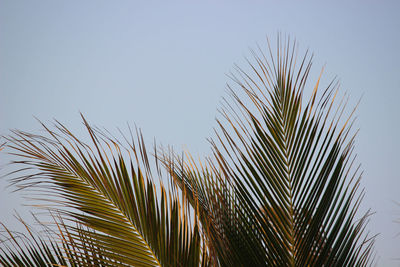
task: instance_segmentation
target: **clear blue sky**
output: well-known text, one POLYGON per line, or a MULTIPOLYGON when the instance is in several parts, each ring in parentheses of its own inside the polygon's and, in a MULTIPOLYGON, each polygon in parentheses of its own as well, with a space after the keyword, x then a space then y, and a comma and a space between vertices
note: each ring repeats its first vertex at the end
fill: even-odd
MULTIPOLYGON (((266 44, 265 37, 275 38, 277 31, 296 37, 302 47, 308 48, 315 53, 314 67, 316 72, 326 63, 324 80, 328 83, 336 74, 341 81, 343 91, 347 91, 354 103, 363 95, 362 101, 357 113, 359 119, 356 126, 361 129, 355 147, 364 171, 362 184, 366 191, 363 207, 371 207, 376 213, 371 219, 369 227, 372 233, 380 232, 376 248, 380 257, 379 266, 399 266, 390 259, 400 255, 400 237, 394 237, 400 230, 400 225, 392 222, 400 217, 400 206, 395 206, 394 201, 400 201, 399 153, 400 149, 400 52, 400 1, 303 1, 53 1, 10 1, 0 0, 0 134, 7 134, 11 128, 33 131, 40 128, 33 115, 46 122, 56 118, 78 133, 82 128, 79 112, 83 112, 91 123, 111 129, 125 126, 127 122, 140 126, 150 143, 154 136, 162 144, 170 144, 180 149, 184 146, 199 156, 209 153, 207 140, 216 124, 214 120, 219 101, 225 94, 225 83, 229 81, 225 74, 232 70, 234 63, 245 66, 243 57, 250 54, 248 48, 266 44)), ((10 194, 10 189, 5 189, 6 183, 3 179, 0 183, 0 221, 11 222, 14 209, 23 213, 22 200, 18 194, 10 194)), ((0 165, 9 159, 2 156, 0 165)))

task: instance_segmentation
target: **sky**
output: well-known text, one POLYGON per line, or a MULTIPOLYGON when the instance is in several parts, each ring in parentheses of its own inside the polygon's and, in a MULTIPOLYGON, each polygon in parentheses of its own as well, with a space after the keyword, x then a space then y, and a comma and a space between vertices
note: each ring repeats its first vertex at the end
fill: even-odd
MULTIPOLYGON (((0 135, 7 135, 10 129, 38 131, 40 126, 35 117, 47 123, 57 118, 78 135, 83 132, 80 111, 92 124, 110 129, 126 128, 127 123, 140 127, 149 145, 155 137, 158 143, 188 150, 200 157, 210 152, 207 140, 216 125, 215 119, 222 97, 226 96, 226 83, 230 81, 227 76, 233 69, 235 63, 246 68, 245 57, 250 55, 249 49, 266 45, 266 36, 275 41, 278 32, 289 35, 297 40, 301 48, 308 49, 314 53, 314 71, 318 74, 324 65, 323 81, 327 84, 334 76, 339 78, 343 92, 348 93, 353 104, 362 98, 358 109, 356 127, 360 129, 356 142, 356 151, 364 173, 361 184, 366 189, 362 209, 370 208, 374 213, 367 228, 372 234, 379 233, 376 245, 379 266, 400 266, 400 262, 392 260, 400 254, 400 224, 393 221, 400 219, 400 195, 399 158, 400 144, 400 64, 400 32, 399 1, 240 1, 108 1, 0 0, 0 135)), ((29 211, 20 195, 7 188, 8 182, 3 177, 0 181, 0 221, 11 224, 15 211, 23 213, 29 211)), ((3 153, 0 157, 0 164, 4 165, 11 158, 3 153)))

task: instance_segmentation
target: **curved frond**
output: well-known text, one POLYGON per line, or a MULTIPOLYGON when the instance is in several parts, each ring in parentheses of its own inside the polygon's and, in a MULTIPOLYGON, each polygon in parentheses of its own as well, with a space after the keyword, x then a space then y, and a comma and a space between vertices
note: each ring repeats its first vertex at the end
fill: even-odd
POLYGON ((120 142, 91 127, 83 117, 83 119, 92 142, 90 146, 77 138, 65 127, 57 122, 55 132, 43 125, 50 137, 39 136, 19 131, 14 132, 14 136, 8 137, 9 145, 14 154, 23 158, 18 164, 24 165, 31 171, 37 171, 33 174, 20 175, 13 180, 14 184, 33 193, 38 189, 40 193, 36 200, 46 200, 64 219, 73 222, 64 224, 72 237, 69 244, 82 250, 86 250, 84 242, 72 243, 78 237, 96 242, 97 247, 102 248, 102 256, 122 265, 147 266, 197 266, 207 258, 198 230, 198 226, 189 220, 187 208, 182 206, 177 195, 166 192, 164 186, 160 183, 158 195, 152 178, 146 150, 140 137, 136 146, 132 140, 125 149, 120 142), (89 228, 74 227, 74 222, 89 228))

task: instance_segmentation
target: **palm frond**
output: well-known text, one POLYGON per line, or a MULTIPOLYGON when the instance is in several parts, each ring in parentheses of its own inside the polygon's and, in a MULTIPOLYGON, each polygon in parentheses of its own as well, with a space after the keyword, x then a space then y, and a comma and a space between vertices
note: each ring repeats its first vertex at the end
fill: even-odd
MULTIPOLYGON (((319 77, 308 101, 304 101, 303 94, 311 68, 311 57, 306 53, 297 65, 296 44, 289 40, 283 42, 278 38, 276 58, 269 44, 269 58, 260 50, 254 53, 254 63, 249 62, 251 70, 250 74, 239 68, 232 78, 241 90, 229 87, 232 98, 221 109, 222 119, 218 120, 217 139, 211 141, 214 151, 214 159, 210 160, 209 169, 200 171, 193 170, 191 159, 181 164, 173 164, 173 160, 169 160, 175 183, 184 190, 190 203, 211 219, 214 232, 206 232, 207 238, 214 248, 222 265, 229 265, 233 262, 238 265, 255 266, 273 265, 288 266, 364 266, 371 263, 373 239, 363 234, 369 213, 356 220, 356 213, 364 193, 359 191, 360 167, 353 167, 356 158, 353 154, 355 136, 352 132, 352 113, 344 120, 346 103, 345 97, 337 104, 338 83, 334 81, 319 94, 319 77)), ((203 219, 203 224, 209 219, 203 219)))
MULTIPOLYGON (((182 206, 176 194, 167 194, 164 186, 160 184, 160 193, 156 194, 156 185, 153 181, 146 150, 139 135, 136 147, 133 138, 127 149, 117 140, 98 130, 94 130, 83 117, 84 123, 92 142, 92 147, 78 139, 62 124, 57 123, 55 132, 44 125, 49 137, 39 136, 19 131, 15 131, 13 136, 8 138, 9 143, 8 147, 13 150, 16 155, 24 158, 16 164, 25 165, 31 172, 27 175, 20 175, 13 179, 13 183, 20 188, 32 191, 40 189, 40 197, 35 199, 53 203, 52 209, 57 211, 65 220, 73 222, 64 224, 71 238, 65 239, 70 246, 84 251, 88 250, 85 242, 78 242, 74 240, 92 240, 102 250, 101 255, 112 262, 117 262, 123 265, 146 266, 198 266, 202 261, 207 262, 207 254, 198 232, 198 225, 189 220, 187 208, 182 206), (74 222, 89 228, 75 227, 74 222)), ((85 255, 79 253, 74 256, 85 255)))

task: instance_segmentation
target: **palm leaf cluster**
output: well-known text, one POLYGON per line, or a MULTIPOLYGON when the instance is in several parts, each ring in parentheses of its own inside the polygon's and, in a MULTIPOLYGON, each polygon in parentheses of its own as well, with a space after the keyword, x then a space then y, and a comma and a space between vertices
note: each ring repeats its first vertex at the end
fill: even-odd
POLYGON ((155 149, 154 157, 149 157, 140 133, 131 134, 129 140, 123 134, 122 141, 107 132, 94 128, 82 117, 91 142, 81 141, 58 121, 53 130, 44 125, 47 137, 15 130, 7 139, 7 148, 20 159, 15 162, 20 168, 11 181, 17 188, 31 192, 36 200, 53 214, 55 231, 47 231, 45 237, 34 235, 23 237, 4 228, 7 237, 0 247, 0 263, 7 266, 166 266, 365 266, 371 264, 373 240, 363 233, 369 214, 359 217, 357 211, 364 192, 359 192, 361 172, 355 164, 353 123, 352 114, 346 115, 346 99, 337 102, 338 83, 334 82, 320 91, 318 79, 308 100, 303 99, 312 63, 312 57, 307 54, 302 58, 297 58, 295 42, 277 40, 277 56, 273 56, 271 45, 265 54, 260 48, 249 64, 251 71, 246 72, 239 68, 232 77, 236 87, 229 87, 231 98, 224 101, 215 138, 210 140, 213 155, 198 163, 188 154, 183 157, 155 149), (161 178, 166 176, 170 183, 164 185, 161 178))

